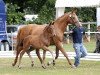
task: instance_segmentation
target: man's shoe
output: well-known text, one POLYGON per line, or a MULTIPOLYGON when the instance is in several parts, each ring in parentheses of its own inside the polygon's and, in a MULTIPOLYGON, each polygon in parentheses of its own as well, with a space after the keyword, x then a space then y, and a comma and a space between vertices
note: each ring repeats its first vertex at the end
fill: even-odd
POLYGON ((74 66, 77 67, 79 66, 79 64, 75 64, 74 62, 74 66))

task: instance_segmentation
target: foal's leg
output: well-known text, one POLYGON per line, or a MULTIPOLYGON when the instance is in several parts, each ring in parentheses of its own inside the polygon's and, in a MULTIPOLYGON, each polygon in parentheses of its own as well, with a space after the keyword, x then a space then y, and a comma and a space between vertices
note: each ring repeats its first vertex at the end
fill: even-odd
MULTIPOLYGON (((51 53, 53 60, 53 66, 55 63, 55 58, 53 54, 53 51, 49 50, 45 45, 43 48, 43 50, 48 51, 51 53)), ((43 60, 43 64, 45 59, 45 57, 43 60)), ((43 55, 44 57, 46 56, 44 55, 43 55)), ((47 53, 42 53, 45 54, 47 53)))
MULTIPOLYGON (((34 61, 31 55, 30 54, 31 50, 28 50, 27 53, 32 63, 31 65, 33 68, 34 62, 34 61)), ((39 49, 36 49, 36 53, 42 65, 42 59, 40 55, 39 49)))
POLYGON ((31 50, 27 50, 26 52, 28 55, 32 63, 31 65, 33 68, 34 64, 34 61, 31 55, 30 54, 31 50))
POLYGON ((15 66, 17 62, 19 53, 21 52, 22 48, 23 47, 19 46, 16 51, 16 56, 14 60, 14 63, 12 63, 12 66, 15 66))

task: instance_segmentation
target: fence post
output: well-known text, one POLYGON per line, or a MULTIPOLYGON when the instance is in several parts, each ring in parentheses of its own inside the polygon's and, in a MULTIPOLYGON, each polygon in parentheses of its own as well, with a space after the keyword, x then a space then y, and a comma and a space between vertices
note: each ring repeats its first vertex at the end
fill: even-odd
POLYGON ((90 41, 90 22, 88 22, 88 34, 87 32, 88 36, 88 40, 90 41))

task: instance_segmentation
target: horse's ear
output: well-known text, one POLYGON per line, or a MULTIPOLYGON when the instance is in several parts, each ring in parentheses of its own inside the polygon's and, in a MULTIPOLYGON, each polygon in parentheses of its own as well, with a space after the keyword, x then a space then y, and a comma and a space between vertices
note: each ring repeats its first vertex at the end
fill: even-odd
POLYGON ((76 7, 75 9, 74 7, 71 12, 72 13, 76 13, 77 11, 76 7))
POLYGON ((52 21, 52 25, 54 25, 54 21, 52 21))
POLYGON ((54 24, 54 21, 53 21, 49 23, 49 27, 50 26, 54 24))
POLYGON ((52 24, 50 21, 49 26, 52 24))

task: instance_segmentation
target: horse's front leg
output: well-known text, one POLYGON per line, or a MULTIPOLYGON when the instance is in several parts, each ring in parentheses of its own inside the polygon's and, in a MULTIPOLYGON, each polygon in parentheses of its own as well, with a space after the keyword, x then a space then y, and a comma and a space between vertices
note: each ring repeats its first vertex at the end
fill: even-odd
POLYGON ((44 62, 45 62, 46 51, 44 49, 43 51, 43 58, 42 62, 42 66, 45 70, 46 67, 44 62))
POLYGON ((56 47, 56 52, 55 50, 56 55, 55 59, 58 59, 59 53, 59 48, 56 47))
POLYGON ((60 41, 56 41, 58 42, 55 42, 55 44, 63 54, 66 58, 69 64, 70 66, 71 64, 71 67, 75 68, 75 67, 72 63, 68 57, 67 53, 66 52, 63 47, 62 43, 60 41))

